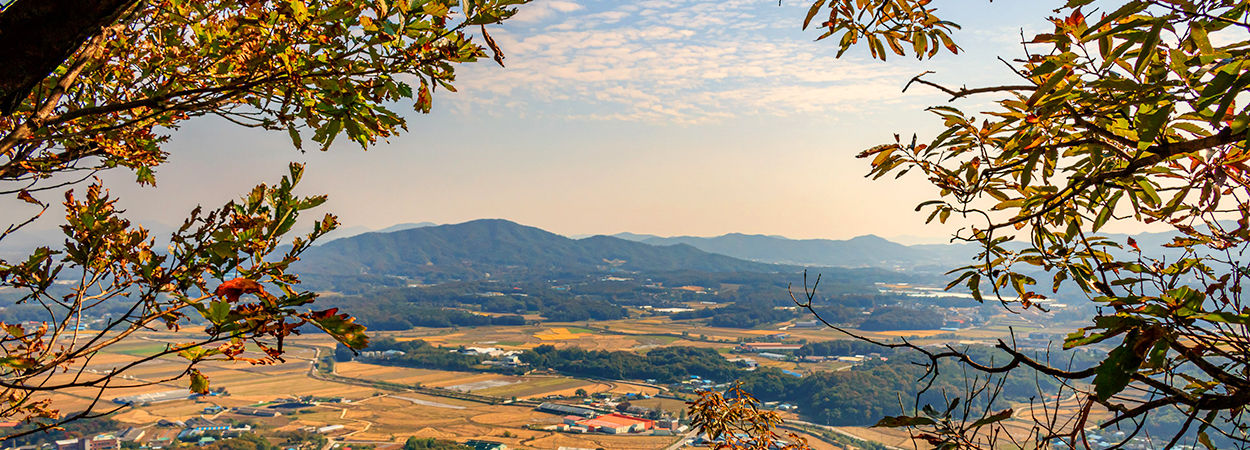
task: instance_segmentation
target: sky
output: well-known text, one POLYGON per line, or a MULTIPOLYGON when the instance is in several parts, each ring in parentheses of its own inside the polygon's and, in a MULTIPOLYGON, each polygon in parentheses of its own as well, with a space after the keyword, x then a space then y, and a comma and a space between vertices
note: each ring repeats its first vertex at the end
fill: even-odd
MULTIPOLYGON (((482 218, 502 218, 567 235, 619 233, 710 236, 734 232, 840 240, 871 233, 909 243, 939 241, 956 227, 926 225, 914 206, 938 193, 918 176, 868 181, 868 161, 853 158, 858 151, 916 132, 923 142, 939 132, 941 124, 922 108, 946 103, 946 98, 926 89, 900 90, 910 77, 928 70, 932 81, 977 86, 1015 82, 1010 71, 995 57, 1018 58, 1021 29, 1030 34, 1048 27, 1043 18, 1062 1, 997 2, 965 0, 935 2, 942 17, 965 26, 954 35, 966 53, 923 61, 894 57, 885 62, 870 60, 865 49, 853 49, 838 60, 835 42, 812 42, 820 31, 799 29, 810 3, 766 0, 668 1, 536 0, 491 33, 507 55, 505 68, 487 60, 458 67, 457 93, 438 92, 431 115, 416 114, 406 105, 409 132, 364 151, 343 139, 328 152, 294 150, 285 133, 242 129, 212 118, 193 119, 172 133, 169 162, 157 168, 157 188, 135 186, 132 175, 114 171, 103 178, 136 222, 175 224, 196 205, 217 206, 248 191, 254 184, 279 180, 291 160, 308 164, 301 193, 330 195, 322 211, 337 213, 344 225, 377 229, 404 222, 457 223, 482 218)), ((974 111, 985 109, 976 100, 954 105, 974 111)), ((5 216, 22 210, 5 205, 5 216)), ((37 226, 56 226, 46 219, 37 226)))

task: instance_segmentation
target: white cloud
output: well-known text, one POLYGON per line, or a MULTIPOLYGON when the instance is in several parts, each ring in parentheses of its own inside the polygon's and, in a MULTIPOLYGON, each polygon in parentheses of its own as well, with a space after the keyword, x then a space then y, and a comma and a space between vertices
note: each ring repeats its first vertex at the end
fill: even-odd
POLYGON ((833 58, 831 44, 810 42, 810 37, 777 30, 772 22, 792 19, 790 10, 772 10, 756 1, 698 1, 688 4, 653 0, 622 5, 609 2, 576 3, 546 0, 521 7, 530 16, 510 20, 496 38, 509 56, 507 69, 477 65, 465 66, 458 82, 460 93, 449 98, 462 113, 525 114, 536 116, 674 123, 698 123, 745 115, 785 115, 859 110, 900 102, 899 80, 908 76, 898 67, 872 61, 833 58))
POLYGON ((509 19, 510 22, 519 23, 533 23, 542 21, 562 13, 574 12, 583 8, 582 6, 574 2, 559 0, 537 0, 518 8, 518 13, 513 17, 509 19))

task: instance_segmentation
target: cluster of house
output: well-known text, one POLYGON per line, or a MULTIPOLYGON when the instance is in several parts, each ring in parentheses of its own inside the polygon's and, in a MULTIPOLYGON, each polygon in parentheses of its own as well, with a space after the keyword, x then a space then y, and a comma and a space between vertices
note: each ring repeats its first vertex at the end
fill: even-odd
MULTIPOLYGON (((295 413, 301 410, 318 406, 318 403, 314 401, 306 401, 295 398, 278 399, 270 404, 261 406, 241 407, 234 408, 234 412, 239 414, 263 417, 277 417, 282 415, 295 413)), ((334 399, 333 402, 350 402, 350 400, 340 399, 334 399)), ((206 407, 205 413, 210 413, 206 407)))
POLYGON ((368 351, 360 352, 361 357, 371 358, 388 359, 393 357, 402 356, 407 353, 402 351, 396 350, 386 350, 384 351, 368 351))
POLYGON ((809 362, 816 362, 831 361, 846 362, 856 364, 862 363, 866 361, 871 361, 875 360, 884 361, 888 361, 888 357, 884 357, 879 353, 870 353, 866 355, 863 354, 850 356, 831 356, 827 357, 823 356, 805 356, 801 358, 802 361, 809 362))
MULTIPOLYGON (((562 431, 576 433, 634 434, 649 432, 653 435, 671 435, 675 432, 684 431, 688 427, 681 424, 679 420, 667 417, 657 420, 646 419, 631 415, 614 412, 606 413, 600 410, 580 406, 551 403, 543 403, 536 410, 556 414, 564 414, 563 423, 546 427, 550 431, 562 431)), ((649 410, 635 406, 625 412, 635 411, 644 412, 649 410)))
POLYGON ((462 349, 456 349, 450 350, 450 352, 473 356, 488 356, 495 359, 482 362, 486 365, 494 365, 512 367, 524 365, 519 359, 519 355, 523 352, 514 350, 509 351, 491 347, 467 347, 462 349))
MULTIPOLYGON (((612 413, 589 418, 573 415, 565 416, 562 424, 556 426, 556 430, 578 433, 597 432, 607 434, 617 434, 640 433, 658 428, 657 422, 652 420, 639 418, 617 413, 612 413)), ((671 420, 664 423, 670 431, 674 427, 671 420)))
POLYGON ((212 397, 229 395, 228 391, 220 387, 210 391, 205 394, 196 394, 187 389, 181 389, 166 391, 147 393, 113 398, 111 402, 121 405, 141 405, 171 401, 191 399, 198 398, 203 396, 212 397))
POLYGON ((120 440, 117 436, 110 434, 105 434, 92 437, 87 437, 64 440, 59 440, 54 443, 55 450, 112 450, 120 447, 120 440))
MULTIPOLYGON (((1116 431, 1105 436, 1087 430, 1086 437, 1091 447, 1099 449, 1107 449, 1113 447, 1121 448, 1131 450, 1149 450, 1154 448, 1152 441, 1149 437, 1134 437, 1125 441, 1126 435, 1124 431, 1116 431)), ((1073 447, 1068 439, 1060 438, 1056 438, 1051 441, 1052 448, 1061 449, 1072 449, 1073 447)), ((1172 448, 1176 450, 1195 450, 1195 446, 1188 446, 1180 445, 1172 448)), ((1084 444, 1078 442, 1076 448, 1085 448, 1084 444)))
POLYGON ((690 378, 683 380, 677 385, 672 385, 680 392, 692 393, 690 392, 714 390, 719 391, 726 389, 727 385, 722 383, 717 383, 709 379, 702 378, 693 374, 690 378))
POLYGON ((751 342, 741 344, 736 347, 737 352, 756 353, 763 357, 773 358, 774 355, 779 356, 783 359, 787 356, 769 352, 784 351, 796 351, 802 348, 803 344, 793 344, 777 342, 751 342))
POLYGON ((6 450, 118 450, 124 442, 136 442, 140 448, 161 449, 171 445, 175 440, 185 442, 192 438, 195 444, 202 446, 215 442, 217 438, 205 435, 209 432, 224 437, 236 436, 241 433, 253 431, 251 427, 246 425, 237 426, 201 418, 195 418, 185 421, 160 420, 155 428, 141 428, 131 427, 121 432, 106 433, 78 438, 60 440, 41 446, 29 445, 6 450))

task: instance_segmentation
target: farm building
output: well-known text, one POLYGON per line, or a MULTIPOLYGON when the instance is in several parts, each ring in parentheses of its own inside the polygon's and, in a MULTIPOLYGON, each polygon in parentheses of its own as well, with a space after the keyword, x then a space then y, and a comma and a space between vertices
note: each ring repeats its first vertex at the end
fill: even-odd
POLYGON ((55 450, 111 450, 119 448, 119 441, 114 435, 99 435, 94 437, 63 440, 55 441, 55 450))
POLYGON ((650 430, 654 428, 654 421, 615 413, 606 415, 599 416, 592 419, 586 419, 576 422, 576 425, 583 427, 590 431, 596 431, 607 434, 622 434, 650 430))
POLYGON ((544 402, 536 408, 539 411, 556 414, 569 415, 573 415, 585 417, 592 417, 599 413, 592 409, 581 407, 554 403, 544 402))
POLYGON ((508 448, 506 444, 492 441, 476 440, 468 440, 464 445, 472 448, 475 450, 507 450, 508 448))
POLYGON ((244 407, 235 407, 235 412, 239 414, 266 417, 276 417, 282 415, 278 410, 266 408, 244 407))
POLYGON ((155 403, 169 401, 189 399, 198 395, 187 389, 180 389, 178 390, 166 391, 119 397, 112 399, 114 403, 122 405, 155 403))
POLYGON ((146 433, 146 429, 131 427, 127 429, 118 437, 120 442, 131 442, 136 441, 144 437, 146 433))
POLYGON ((786 351, 793 351, 801 349, 803 346, 799 344, 771 343, 764 342, 759 343, 745 343, 738 346, 738 350, 742 351, 751 352, 786 351))

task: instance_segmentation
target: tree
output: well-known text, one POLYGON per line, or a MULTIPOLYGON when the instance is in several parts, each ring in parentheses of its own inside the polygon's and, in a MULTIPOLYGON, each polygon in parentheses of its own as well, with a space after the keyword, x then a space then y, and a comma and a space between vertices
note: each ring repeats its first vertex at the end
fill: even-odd
MULTIPOLYGON (((503 58, 484 28, 512 16, 521 0, 384 2, 313 0, 209 1, 149 0, 96 2, 77 12, 78 2, 17 0, 0 9, 0 33, 10 45, 0 52, 0 107, 0 193, 31 203, 37 211, 6 226, 0 240, 38 219, 50 206, 38 196, 82 182, 98 171, 122 167, 132 170, 140 184, 155 185, 155 168, 166 159, 163 132, 193 117, 212 115, 243 126, 286 131, 298 149, 306 136, 325 151, 341 134, 364 148, 405 128, 405 119, 385 104, 412 100, 416 111, 429 112, 434 88, 453 90, 454 64, 477 61, 488 51, 466 32, 475 26, 499 63, 503 58)), ((363 328, 335 309, 312 310, 315 293, 296 290, 298 278, 287 269, 311 243, 336 227, 336 217, 326 214, 305 237, 288 237, 300 213, 324 203, 325 196, 301 197, 293 194, 304 167, 292 164, 289 175, 273 186, 259 185, 243 198, 210 212, 196 207, 163 252, 148 231, 127 220, 98 179, 80 193, 65 189, 65 247, 35 249, 25 261, 0 261, 0 285, 8 301, 37 306, 47 314, 36 324, 0 323, 0 420, 38 422, 37 429, 0 433, 0 441, 110 411, 93 411, 106 391, 188 378, 192 391, 207 392, 210 382, 194 366, 207 360, 234 360, 266 365, 282 359, 285 339, 306 325, 320 329, 354 350, 368 344, 363 328), (156 325, 179 331, 189 325, 203 325, 205 331, 104 373, 87 369, 95 354, 156 325), (168 354, 186 358, 186 370, 170 379, 141 381, 125 379, 126 370, 168 354), (95 389, 94 401, 84 410, 64 415, 47 397, 47 392, 72 388, 95 389), (246 344, 255 345, 261 353, 245 353, 246 344)))
POLYGON ((717 450, 806 450, 810 449, 805 438, 793 433, 787 433, 784 437, 775 430, 783 423, 778 413, 760 409, 760 402, 743 389, 740 384, 735 383, 724 394, 714 391, 700 391, 699 398, 690 403, 691 428, 702 430, 711 442, 710 446, 717 450))
POLYGON ((580 388, 575 391, 575 396, 578 397, 586 397, 588 394, 586 390, 581 388, 580 388))
MULTIPOLYGON (((1250 401, 1250 305, 1244 305, 1240 294, 1250 272, 1239 262, 1250 241, 1250 194, 1247 140, 1250 107, 1237 108, 1236 98, 1250 87, 1250 43, 1236 33, 1250 30, 1250 1, 1124 1, 1099 3, 1107 9, 1089 10, 1090 0, 1069 0, 1047 19, 1052 29, 1025 42, 1023 58, 1005 62, 1017 83, 975 88, 945 86, 926 72, 909 81, 948 93, 951 102, 979 95, 995 95, 997 107, 980 118, 948 105, 930 108, 948 127, 927 143, 899 138, 859 154, 871 160, 873 178, 921 172, 939 191, 940 198, 919 205, 940 223, 958 219, 967 225, 952 238, 979 244, 983 250, 972 264, 955 270, 948 289, 964 284, 978 301, 994 301, 1011 310, 1045 307, 1047 297, 1070 285, 1100 307, 1088 326, 1066 337, 1064 349, 1108 348, 1097 365, 1082 369, 1022 351, 1006 338, 996 345, 1009 359, 978 362, 957 348, 929 349, 904 341, 879 345, 913 351, 927 361, 935 378, 939 361, 952 360, 976 375, 963 396, 990 404, 1002 387, 995 378, 1014 370, 1032 370, 1061 381, 1065 393, 1074 392, 1080 404, 1074 413, 1038 409, 1020 414, 1034 423, 1031 436, 1011 436, 1001 425, 1015 410, 971 407, 972 401, 914 409, 879 425, 914 427, 917 437, 944 448, 989 448, 997 437, 1037 441, 1018 445, 1090 446, 1085 430, 1096 407, 1111 415, 1096 426, 1151 432, 1149 418, 1178 417, 1176 428, 1160 429, 1170 449, 1187 437, 1213 450, 1215 441, 1247 447, 1245 407, 1250 401), (1153 224, 1173 232, 1167 248, 1143 247, 1130 238, 1120 243, 1098 234, 1113 223, 1153 224)), ((961 51, 949 34, 959 26, 939 18, 928 0, 819 1, 813 4, 803 25, 819 24, 820 38, 837 37, 840 55, 856 44, 865 44, 875 58, 912 54, 921 59, 961 51)), ((815 284, 798 303, 811 310, 815 284)))
POLYGON ((355 356, 353 349, 345 345, 337 344, 335 350, 334 354, 334 358, 335 362, 349 362, 353 360, 355 356))

